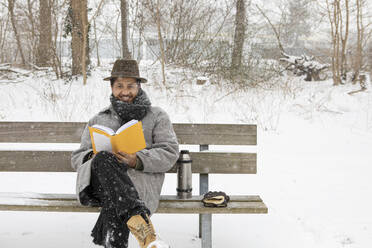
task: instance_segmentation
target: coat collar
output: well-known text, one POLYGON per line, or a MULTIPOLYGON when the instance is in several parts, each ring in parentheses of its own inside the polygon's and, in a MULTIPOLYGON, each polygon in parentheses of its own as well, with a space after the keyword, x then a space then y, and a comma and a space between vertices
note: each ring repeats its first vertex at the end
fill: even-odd
POLYGON ((111 105, 108 106, 104 108, 104 109, 99 112, 99 114, 107 114, 114 113, 113 109, 111 105))

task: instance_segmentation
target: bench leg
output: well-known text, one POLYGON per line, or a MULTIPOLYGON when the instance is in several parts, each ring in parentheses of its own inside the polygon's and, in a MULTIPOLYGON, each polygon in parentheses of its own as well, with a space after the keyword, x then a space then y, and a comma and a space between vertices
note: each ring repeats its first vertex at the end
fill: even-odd
POLYGON ((212 248, 212 215, 210 214, 201 214, 200 216, 201 228, 200 233, 202 244, 202 248, 212 248))
MULTIPOLYGON (((210 214, 199 214, 199 236, 202 240, 202 248, 211 248, 212 246, 212 215, 210 214)), ((209 181, 208 174, 200 174, 200 195, 204 195, 209 189, 208 190, 209 181)))

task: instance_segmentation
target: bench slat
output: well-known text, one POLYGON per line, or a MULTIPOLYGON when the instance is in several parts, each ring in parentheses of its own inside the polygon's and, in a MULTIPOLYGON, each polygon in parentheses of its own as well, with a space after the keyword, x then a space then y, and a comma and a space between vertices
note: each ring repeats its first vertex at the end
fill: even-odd
MULTIPOLYGON (((26 143, 80 143, 81 135, 86 123, 78 122, 0 122, 0 142, 17 143, 17 142, 26 143)), ((224 124, 173 124, 176 133, 180 144, 191 144, 230 145, 257 145, 257 129, 256 125, 224 124)))
POLYGON ((205 208, 201 202, 185 202, 181 203, 173 202, 159 202, 159 208, 156 213, 185 213, 193 214, 197 213, 202 214, 218 214, 216 213, 225 214, 245 214, 249 213, 254 214, 263 213, 267 213, 267 208, 263 202, 230 202, 226 208, 205 208))
MULTIPOLYGON (((77 198, 76 194, 61 194, 43 193, 27 192, 23 193, 11 192, 0 192, 0 203, 1 205, 1 200, 8 199, 6 198, 15 200, 20 199, 30 199, 49 200, 53 200, 60 201, 58 200, 67 201, 75 201, 77 198)), ((259 195, 234 195, 230 197, 231 201, 238 202, 242 202, 246 201, 253 202, 263 202, 259 195)), ((161 200, 169 202, 176 201, 188 201, 193 202, 202 200, 203 196, 199 195, 194 195, 190 198, 180 200, 176 195, 161 195, 161 200)))
POLYGON ((257 145, 257 129, 256 125, 223 124, 174 124, 174 129, 176 133, 180 144, 198 144, 221 145, 257 145))
MULTIPOLYGON (((6 193, 0 193, 0 210, 13 211, 39 211, 62 212, 99 212, 100 208, 82 206, 78 203, 73 194, 28 194, 6 193)), ((222 213, 220 214, 227 213, 243 214, 252 213, 267 213, 268 211, 266 205, 264 204, 259 196, 243 196, 230 196, 230 201, 227 208, 207 208, 202 205, 201 201, 201 196, 194 196, 190 199, 177 199, 176 196, 162 196, 158 207, 157 213, 182 213, 186 214, 207 213, 222 213)))
MULTIPOLYGON (((73 170, 70 164, 71 152, 61 151, 0 151, 0 171, 15 171, 52 172, 72 172, 73 170)), ((203 152, 190 153, 190 154, 193 161, 192 168, 193 173, 217 173, 230 174, 256 174, 256 154, 246 153, 225 153, 203 152)), ((176 165, 168 172, 171 173, 176 173, 176 165)))

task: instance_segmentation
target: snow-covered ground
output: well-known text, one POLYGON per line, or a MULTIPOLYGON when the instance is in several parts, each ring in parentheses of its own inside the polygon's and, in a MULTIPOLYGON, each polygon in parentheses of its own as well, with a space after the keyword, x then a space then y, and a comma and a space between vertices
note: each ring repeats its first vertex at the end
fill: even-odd
MULTIPOLYGON (((148 93, 154 105, 160 106, 168 112, 173 122, 200 123, 257 123, 259 127, 258 140, 258 175, 211 175, 210 190, 222 190, 229 194, 259 194, 268 206, 269 215, 213 215, 213 248, 231 247, 238 248, 252 247, 263 248, 283 247, 336 248, 340 247, 363 248, 372 246, 372 208, 370 176, 372 172, 372 94, 370 90, 351 95, 346 94, 359 86, 345 85, 333 88, 330 81, 320 82, 304 82, 296 78, 283 78, 270 90, 254 89, 238 91, 209 82, 204 86, 196 85, 195 79, 200 76, 177 68, 168 68, 167 76, 168 88, 162 87, 158 64, 141 63, 142 75, 150 79, 150 83, 142 86, 148 93)), ((102 78, 109 74, 111 65, 92 71, 87 86, 82 86, 81 80, 68 82, 50 80, 41 73, 16 84, 0 84, 0 121, 86 121, 96 112, 109 104, 110 87, 102 78)), ((29 247, 54 247, 58 248, 73 247, 95 247, 91 242, 90 233, 98 214, 90 213, 0 212, 0 248, 29 247)), ((75 173, 0 173, 0 192, 14 191, 74 193, 75 173)), ((199 247, 197 215, 169 215, 154 214, 153 221, 161 236, 174 247, 183 248, 199 247)), ((163 194, 175 194, 176 180, 175 175, 167 175, 163 190, 163 194)), ((245 147, 214 147, 215 150, 250 150, 245 147)), ((0 149, 15 149, 21 145, 0 144, 0 149)), ((198 192, 198 177, 193 177, 194 191, 198 192)), ((40 145, 38 149, 50 149, 54 145, 40 145)), ((75 143, 62 148, 69 150, 76 148, 75 143)), ((138 247, 132 237, 130 247, 138 247)))

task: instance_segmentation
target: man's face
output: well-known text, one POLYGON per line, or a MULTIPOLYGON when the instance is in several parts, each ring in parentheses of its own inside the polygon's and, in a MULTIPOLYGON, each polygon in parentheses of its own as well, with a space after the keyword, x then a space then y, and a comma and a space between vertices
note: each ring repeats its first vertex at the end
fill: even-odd
POLYGON ((112 87, 112 93, 114 97, 124 102, 131 103, 133 103, 133 101, 137 95, 139 90, 139 87, 136 81, 136 79, 132 78, 119 78, 121 77, 117 78, 112 87))

